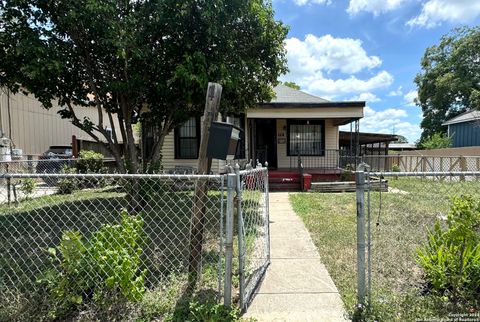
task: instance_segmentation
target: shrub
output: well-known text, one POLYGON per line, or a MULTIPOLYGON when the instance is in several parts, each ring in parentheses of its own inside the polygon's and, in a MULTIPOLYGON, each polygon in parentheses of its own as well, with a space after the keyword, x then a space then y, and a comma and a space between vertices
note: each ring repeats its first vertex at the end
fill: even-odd
MULTIPOLYGON (((57 193, 62 195, 71 194, 77 189, 77 180, 74 178, 61 178, 57 183, 57 193)), ((76 168, 72 168, 65 166, 61 171, 62 174, 75 174, 76 172, 76 168)))
POLYGON ((447 148, 451 146, 453 142, 453 137, 451 137, 446 134, 438 133, 434 133, 434 134, 428 137, 419 144, 420 147, 424 149, 438 149, 447 148))
POLYGON ((400 172, 400 168, 398 164, 394 163, 392 166, 392 172, 400 172))
POLYGON ((476 200, 469 196, 457 197, 453 199, 451 209, 447 217, 447 228, 442 228, 440 221, 436 221, 433 231, 428 232, 428 242, 417 250, 419 264, 424 270, 426 278, 434 292, 441 296, 449 298, 453 302, 458 302, 473 305, 480 305, 480 201, 476 200))
POLYGON ((82 174, 91 173, 101 173, 104 167, 103 160, 104 156, 100 153, 94 151, 88 150, 83 150, 79 152, 79 156, 76 164, 77 172, 82 174))
POLYGON ((26 199, 29 199, 30 195, 33 193, 36 186, 36 181, 32 178, 26 178, 21 180, 21 184, 20 189, 26 199))
POLYGON ((37 281, 47 287, 54 304, 51 312, 52 318, 65 317, 79 305, 92 300, 98 305, 108 305, 116 301, 139 301, 145 289, 144 284, 144 279, 146 272, 140 269, 141 262, 143 233, 143 220, 138 216, 129 216, 126 211, 121 211, 121 223, 114 225, 106 224, 94 233, 89 241, 84 241, 83 237, 79 231, 64 231, 59 247, 47 249, 55 267, 45 272, 37 281))

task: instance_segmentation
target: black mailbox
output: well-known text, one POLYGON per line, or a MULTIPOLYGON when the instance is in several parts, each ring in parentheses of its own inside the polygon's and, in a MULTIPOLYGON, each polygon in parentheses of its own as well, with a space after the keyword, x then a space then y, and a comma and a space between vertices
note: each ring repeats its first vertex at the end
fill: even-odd
POLYGON ((220 122, 213 122, 210 128, 208 145, 207 148, 207 156, 213 158, 223 160, 227 160, 234 159, 237 149, 238 141, 239 143, 241 129, 231 124, 220 122))

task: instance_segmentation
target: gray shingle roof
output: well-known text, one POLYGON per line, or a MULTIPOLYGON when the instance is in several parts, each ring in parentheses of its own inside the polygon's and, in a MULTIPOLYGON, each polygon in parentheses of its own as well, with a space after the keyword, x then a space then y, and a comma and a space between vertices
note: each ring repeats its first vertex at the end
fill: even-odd
POLYGON ((328 100, 297 90, 281 84, 280 84, 273 88, 276 95, 276 97, 272 99, 270 103, 325 103, 329 102, 328 100))
POLYGON ((473 110, 466 112, 459 115, 443 123, 442 125, 447 125, 461 123, 480 120, 480 111, 476 110, 473 110))

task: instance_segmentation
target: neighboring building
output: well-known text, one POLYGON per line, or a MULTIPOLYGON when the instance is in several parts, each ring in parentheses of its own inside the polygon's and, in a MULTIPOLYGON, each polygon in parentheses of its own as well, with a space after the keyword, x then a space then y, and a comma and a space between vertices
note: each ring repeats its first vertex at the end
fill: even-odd
MULTIPOLYGON (((269 167, 275 169, 288 169, 297 167, 299 155, 305 167, 318 168, 338 169, 340 163, 339 158, 339 126, 357 121, 362 118, 365 102, 361 101, 353 102, 332 102, 282 85, 273 88, 277 96, 270 102, 261 104, 256 108, 248 110, 244 115, 223 119, 244 129, 244 136, 236 159, 258 160, 262 163, 268 161, 269 167)), ((162 162, 165 169, 173 169, 177 167, 196 167, 200 137, 200 118, 193 118, 167 136, 162 151, 162 162)), ((212 171, 221 173, 224 169, 225 162, 213 159, 212 171)))
POLYGON ((480 111, 476 110, 472 110, 461 114, 443 123, 444 126, 448 126, 448 135, 453 137, 452 147, 461 147, 476 146, 480 146, 480 111))
MULTIPOLYGON (((20 93, 8 95, 3 89, 0 93, 0 137, 4 136, 12 140, 12 148, 21 149, 24 155, 38 155, 43 153, 51 146, 62 146, 71 145, 72 141, 72 136, 75 135, 78 141, 79 148, 92 149, 107 155, 109 154, 104 145, 96 142, 86 133, 72 124, 70 120, 61 118, 58 112, 61 109, 55 101, 52 108, 48 110, 44 108, 40 102, 32 95, 25 95, 20 93)), ((75 107, 77 115, 81 119, 87 117, 95 124, 98 120, 97 108, 89 107, 75 107)), ((106 113, 104 114, 104 121, 107 128, 112 128, 106 113)), ((117 135, 119 142, 123 140, 117 135)))
POLYGON ((417 148, 416 144, 412 143, 391 143, 389 146, 389 150, 394 151, 402 152, 403 151, 407 151, 416 150, 417 148))

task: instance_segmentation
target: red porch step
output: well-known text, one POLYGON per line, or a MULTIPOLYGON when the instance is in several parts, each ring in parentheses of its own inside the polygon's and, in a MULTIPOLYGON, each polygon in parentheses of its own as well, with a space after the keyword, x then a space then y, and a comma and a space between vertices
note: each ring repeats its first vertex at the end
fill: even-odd
MULTIPOLYGON (((301 191, 301 183, 299 171, 273 170, 269 170, 269 185, 270 191, 301 191)), ((337 170, 320 170, 312 169, 310 172, 307 168, 304 174, 311 174, 311 182, 320 182, 337 181, 340 177, 341 171, 337 170)))

